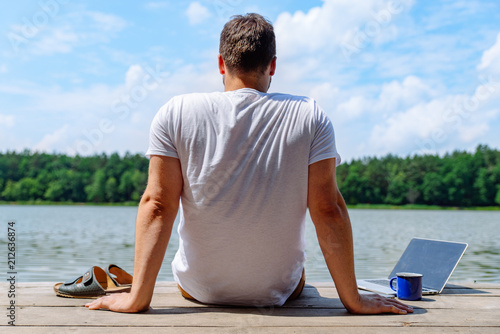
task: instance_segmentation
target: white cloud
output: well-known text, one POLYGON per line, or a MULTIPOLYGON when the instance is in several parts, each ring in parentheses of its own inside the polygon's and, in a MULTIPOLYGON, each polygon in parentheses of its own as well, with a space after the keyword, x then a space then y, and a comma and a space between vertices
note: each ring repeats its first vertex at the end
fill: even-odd
MULTIPOLYGON (((286 12, 281 14, 277 19, 275 25, 276 34, 279 41, 278 47, 280 55, 287 57, 302 54, 309 54, 319 52, 341 52, 341 46, 346 43, 351 44, 358 49, 365 43, 376 41, 380 43, 393 39, 382 35, 386 33, 386 29, 398 16, 402 12, 412 6, 413 1, 404 1, 388 2, 381 0, 370 0, 355 2, 348 0, 325 0, 321 7, 314 7, 306 13, 298 11, 293 14, 286 12)), ((387 32, 392 36, 396 36, 393 29, 387 32)))
POLYGON ((134 124, 140 124, 143 118, 143 115, 139 112, 134 112, 131 116, 131 122, 134 124))
POLYGON ((84 13, 86 14, 93 24, 97 31, 106 32, 118 32, 124 29, 128 25, 126 21, 122 18, 115 15, 98 12, 88 11, 84 13))
POLYGON ((477 124, 470 126, 465 127, 461 126, 459 129, 459 132, 460 138, 463 142, 468 143, 473 141, 481 137, 486 133, 487 133, 490 128, 488 124, 483 122, 484 123, 477 124))
MULTIPOLYGON (((330 101, 329 106, 333 106, 335 111, 332 116, 335 120, 337 124, 343 124, 361 116, 371 117, 371 115, 376 115, 381 119, 386 118, 393 114, 412 107, 430 99, 434 96, 437 96, 437 89, 429 86, 419 78, 414 76, 409 76, 400 81, 395 80, 384 84, 379 88, 380 92, 374 97, 370 98, 372 94, 368 88, 361 89, 357 94, 353 92, 338 94, 339 90, 337 87, 335 96, 337 99, 344 98, 344 100, 336 101, 330 101)), ((332 87, 329 92, 335 91, 332 87)))
POLYGON ((434 98, 422 97, 414 101, 411 106, 400 111, 394 112, 384 119, 379 120, 374 124, 367 146, 374 152, 378 154, 395 153, 441 153, 461 147, 468 146, 472 143, 481 143, 481 139, 491 130, 490 124, 497 119, 499 109, 488 109, 488 105, 498 103, 498 96, 492 95, 487 99, 481 100, 477 98, 477 92, 472 95, 457 95, 445 94, 434 98))
POLYGON ((392 114, 388 118, 380 120, 374 125, 369 139, 367 144, 374 153, 380 154, 405 152, 412 148, 414 151, 428 144, 428 151, 434 150, 447 139, 448 134, 451 130, 451 123, 447 124, 442 114, 452 102, 452 98, 446 97, 432 100, 428 102, 423 101, 416 105, 405 110, 392 114))
POLYGON ((340 104, 337 109, 336 116, 336 120, 340 119, 340 123, 348 119, 356 118, 365 112, 369 109, 371 105, 369 101, 362 96, 352 96, 349 100, 340 104))
POLYGON ((478 65, 478 69, 481 70, 490 71, 496 74, 500 74, 500 33, 498 33, 496 42, 493 46, 484 52, 481 59, 481 63, 478 65))
POLYGON ((59 29, 52 29, 49 36, 44 37, 34 43, 33 53, 40 55, 52 55, 58 53, 68 53, 72 51, 75 45, 79 42, 79 38, 77 34, 68 30, 64 28, 59 29))
POLYGON ((335 103, 337 101, 339 92, 339 88, 333 85, 329 82, 321 82, 311 87, 308 95, 314 98, 322 103, 327 104, 335 103))
POLYGON ((382 85, 382 89, 379 98, 378 105, 376 106, 376 110, 384 113, 406 107, 412 106, 428 99, 428 98, 436 95, 435 89, 428 86, 419 78, 415 76, 407 76, 402 82, 394 81, 382 85))
POLYGON ((136 64, 131 66, 130 66, 125 76, 125 86, 130 89, 133 86, 139 83, 140 79, 145 75, 144 71, 140 65, 136 64))
POLYGON ((208 8, 207 8, 200 3, 198 2, 191 2, 186 12, 186 14, 191 25, 196 25, 201 23, 211 17, 211 14, 208 8))
POLYGON ((128 25, 125 20, 115 15, 91 11, 83 11, 79 12, 73 12, 60 17, 60 22, 44 27, 32 42, 30 39, 26 43, 26 48, 36 55, 51 55, 59 53, 70 53, 77 47, 88 46, 107 42, 128 25))
POLYGON ((8 115, 0 114, 0 127, 13 127, 15 124, 15 120, 13 115, 8 115))
POLYGON ((153 1, 145 4, 145 8, 149 10, 154 10, 167 8, 171 5, 166 1, 153 1))
MULTIPOLYGON (((276 84, 280 90, 293 93, 308 92, 317 99, 333 121, 336 129, 338 147, 347 160, 352 157, 370 155, 424 153, 440 153, 480 143, 486 133, 492 134, 498 121, 500 85, 476 89, 485 95, 485 90, 497 90, 474 107, 472 113, 462 105, 481 95, 469 88, 462 95, 451 91, 446 85, 449 78, 440 74, 460 65, 450 61, 449 54, 462 54, 466 53, 454 39, 451 43, 448 37, 438 36, 427 42, 433 36, 417 33, 418 37, 401 40, 400 34, 404 33, 411 37, 415 35, 413 21, 401 20, 406 18, 415 19, 408 12, 415 1, 404 1, 399 9, 386 16, 389 2, 373 0, 354 2, 346 0, 324 0, 320 7, 313 8, 306 12, 282 13, 275 22, 278 52, 278 66, 276 84), (341 46, 347 41, 355 47, 356 62, 347 62, 341 46), (396 50, 391 46, 379 48, 380 45, 398 39, 396 50), (436 49, 439 54, 438 61, 434 57, 436 49), (309 89, 312 83, 319 88, 309 89), (458 109, 454 107, 457 103, 462 104, 458 109)), ((500 74, 500 40, 484 54, 481 68, 498 68, 500 74)))
POLYGON ((1 64, 0 67, 0 73, 7 73, 8 71, 7 65, 5 64, 1 64))
POLYGON ((0 129, 5 119, 12 126, 9 130, 13 139, 6 140, 6 131, 0 131, 0 149, 13 149, 13 143, 23 143, 24 147, 44 151, 86 155, 103 152, 143 152, 147 149, 149 128, 153 118, 160 107, 175 95, 196 91, 205 92, 222 90, 222 84, 215 61, 194 65, 178 66, 173 74, 151 64, 131 65, 124 74, 122 82, 116 85, 95 84, 89 87, 66 91, 56 87, 45 87, 37 85, 29 85, 21 90, 13 86, 9 91, 24 95, 29 103, 23 107, 23 124, 14 123, 14 116, 0 115, 0 129), (41 124, 33 125, 32 117, 41 120, 41 124), (46 129, 48 124, 57 130, 47 133, 46 129), (29 142, 21 141, 26 138, 30 138, 29 142))
MULTIPOLYGON (((361 45, 374 44, 373 48, 362 49, 355 62, 346 63, 340 45, 348 41, 383 19, 380 15, 388 5, 388 0, 369 0, 357 3, 346 0, 324 0, 320 6, 304 12, 282 13, 275 22, 278 46, 278 69, 270 90, 315 97, 334 122, 339 148, 345 161, 353 157, 391 153, 406 155, 412 152, 444 152, 481 142, 485 132, 493 138, 487 144, 500 145, 495 132, 499 123, 500 90, 499 79, 493 75, 500 72, 500 33, 495 44, 484 52, 478 70, 491 74, 497 85, 482 86, 477 81, 477 88, 444 87, 457 71, 453 67, 463 69, 454 60, 467 58, 459 38, 452 35, 411 34, 417 23, 408 22, 401 17, 416 19, 409 14, 393 15, 389 23, 380 24, 383 29, 361 45), (476 96, 484 96, 488 94, 472 111, 464 110, 463 102, 476 96), (378 46, 398 38, 397 43, 378 46), (461 102, 462 107, 452 108, 461 102)), ((134 53, 127 59, 119 52, 113 61, 128 65, 119 83, 44 87, 27 82, 0 85, 0 92, 26 96, 24 105, 14 112, 16 119, 0 115, 0 123, 11 124, 9 129, 0 132, 0 150, 29 137, 26 147, 41 139, 35 146, 49 151, 60 150, 69 153, 78 148, 78 143, 86 142, 85 153, 124 151, 140 152, 146 150, 149 125, 158 108, 172 96, 189 92, 222 90, 222 81, 217 69, 215 48, 199 52, 215 54, 213 59, 201 64, 183 60, 175 64, 171 73, 165 73, 165 80, 148 80, 152 66, 143 63, 143 54, 134 53), (43 115, 53 132, 49 133, 42 126, 37 134, 28 133, 20 122, 34 114, 43 115), (100 130, 100 121, 109 119, 114 130, 106 133, 100 130), (114 113, 117 100, 127 113, 114 113), (151 86, 143 97, 141 89, 145 82, 151 86), (9 133, 14 140, 4 140, 9 133), (64 139, 63 146, 58 138, 64 139)), ((128 25, 123 19, 111 15, 83 12, 77 15, 62 14, 33 41, 42 53, 50 54, 93 49, 95 57, 102 56, 95 44, 108 42, 128 25)), ((215 9, 200 1, 191 3, 184 13, 193 26, 217 14, 215 9)), ((165 0, 146 3, 145 9, 165 8, 168 4, 165 0)), ((470 83, 478 80, 468 73, 460 78, 470 83)), ((150 57, 150 61, 158 64, 175 63, 150 57)), ((405 11, 412 6, 413 2, 404 2, 405 11)), ((166 48, 154 53, 162 54, 166 48)))
POLYGON ((285 12, 279 15, 274 24, 277 41, 278 68, 273 87, 279 90, 301 95, 309 91, 330 114, 333 119, 340 122, 357 117, 365 111, 364 100, 368 103, 373 95, 368 86, 351 91, 346 86, 357 85, 359 72, 370 63, 380 64, 378 60, 368 61, 358 58, 359 62, 353 66, 346 58, 342 49, 343 43, 356 41, 356 37, 368 30, 371 36, 358 47, 356 55, 362 52, 364 47, 371 43, 376 44, 383 44, 397 37, 396 21, 413 5, 413 1, 388 2, 383 0, 369 0, 361 2, 353 2, 349 0, 325 0, 321 6, 312 8, 308 12, 297 11, 293 13, 285 12), (324 87, 320 94, 310 89, 311 83, 324 87), (371 34, 373 28, 380 29, 371 34), (333 114, 333 110, 341 111, 333 114), (324 92, 328 88, 330 92, 324 92))
POLYGON ((35 151, 41 151, 50 152, 57 148, 61 148, 66 143, 67 139, 69 126, 66 123, 64 126, 50 134, 46 134, 41 141, 34 145, 32 149, 35 151))

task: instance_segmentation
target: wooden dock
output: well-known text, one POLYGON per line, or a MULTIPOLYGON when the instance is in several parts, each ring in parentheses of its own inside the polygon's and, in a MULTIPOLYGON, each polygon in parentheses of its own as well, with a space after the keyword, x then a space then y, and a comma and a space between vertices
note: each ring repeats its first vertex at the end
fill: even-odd
POLYGON ((332 332, 349 333, 399 333, 403 331, 410 333, 436 333, 451 332, 480 333, 500 333, 500 284, 480 284, 448 285, 441 295, 423 297, 423 301, 409 302, 416 309, 412 315, 385 315, 367 316, 351 315, 342 306, 334 286, 330 283, 307 284, 301 297, 280 308, 244 308, 213 306, 206 306, 183 299, 173 282, 159 282, 156 287, 152 307, 148 312, 137 314, 121 314, 102 310, 90 311, 83 306, 86 300, 56 297, 52 290, 53 283, 17 283, 15 291, 15 299, 8 298, 9 283, 0 283, 1 303, 3 310, 0 333, 75 333, 84 332, 117 333, 268 333, 328 333, 332 332), (7 325, 10 320, 8 307, 11 300, 15 300, 15 326, 7 325))

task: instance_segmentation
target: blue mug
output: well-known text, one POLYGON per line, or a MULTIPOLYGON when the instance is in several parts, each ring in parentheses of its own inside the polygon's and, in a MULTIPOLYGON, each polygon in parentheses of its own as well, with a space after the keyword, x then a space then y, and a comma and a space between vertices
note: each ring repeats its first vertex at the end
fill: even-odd
POLYGON ((416 273, 397 273, 395 277, 391 278, 390 282, 390 286, 392 290, 396 291, 398 299, 407 300, 420 300, 422 297, 422 281, 423 275, 416 273), (393 288, 393 282, 397 279, 397 288, 393 288))

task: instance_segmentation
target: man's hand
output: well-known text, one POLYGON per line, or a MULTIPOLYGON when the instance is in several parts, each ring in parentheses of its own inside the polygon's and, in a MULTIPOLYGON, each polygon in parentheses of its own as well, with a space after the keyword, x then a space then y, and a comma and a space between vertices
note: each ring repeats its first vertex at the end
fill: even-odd
POLYGON ((355 306, 350 306, 348 309, 349 312, 356 314, 376 314, 387 313, 402 314, 413 313, 413 308, 398 301, 393 299, 386 298, 376 294, 359 294, 358 304, 357 302, 355 306))
POLYGON ((129 313, 135 313, 149 310, 149 305, 141 307, 132 299, 132 295, 129 293, 118 293, 106 296, 105 296, 84 305, 90 310, 105 309, 116 312, 129 313))

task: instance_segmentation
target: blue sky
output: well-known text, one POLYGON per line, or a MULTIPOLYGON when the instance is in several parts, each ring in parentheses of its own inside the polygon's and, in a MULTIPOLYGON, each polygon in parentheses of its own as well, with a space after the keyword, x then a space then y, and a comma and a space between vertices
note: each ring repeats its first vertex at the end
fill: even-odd
POLYGON ((403 156, 426 153, 441 154, 455 150, 473 150, 479 143, 500 149, 500 3, 496 1, 330 0, 298 1, 294 0, 262 1, 225 0, 173 1, 93 1, 41 0, 5 3, 0 14, 0 152, 28 150, 87 155, 101 152, 142 153, 147 150, 149 126, 158 108, 174 95, 198 91, 208 92, 224 90, 217 69, 219 32, 231 15, 257 11, 272 21, 277 35, 278 67, 270 91, 307 95, 316 99, 334 122, 338 149, 344 160, 391 153, 403 156))

